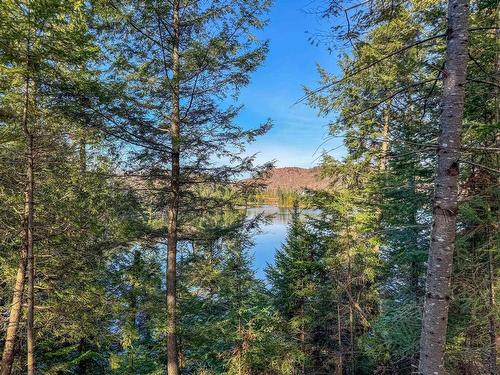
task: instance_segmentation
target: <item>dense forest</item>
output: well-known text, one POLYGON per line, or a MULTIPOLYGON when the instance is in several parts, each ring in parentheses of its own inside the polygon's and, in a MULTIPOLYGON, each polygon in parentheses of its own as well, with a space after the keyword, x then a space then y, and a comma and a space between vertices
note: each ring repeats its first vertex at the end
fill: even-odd
POLYGON ((0 327, 1 375, 123 374, 352 375, 357 374, 498 375, 500 309, 495 300, 500 244, 500 6, 497 0, 304 0, 329 27, 325 32, 309 33, 311 48, 325 48, 338 63, 340 73, 318 66, 318 82, 296 100, 316 110, 319 120, 329 120, 328 139, 342 139, 346 155, 336 159, 326 148, 319 161, 320 188, 283 195, 281 205, 293 205, 287 235, 261 280, 252 266, 252 244, 266 216, 246 217, 245 206, 262 193, 274 163, 257 163, 255 155, 245 153, 246 146, 265 136, 273 124, 240 125, 238 96, 264 62, 270 46, 264 36, 272 0, 0 0, 0 327), (301 215, 303 207, 313 208, 316 215, 301 215))

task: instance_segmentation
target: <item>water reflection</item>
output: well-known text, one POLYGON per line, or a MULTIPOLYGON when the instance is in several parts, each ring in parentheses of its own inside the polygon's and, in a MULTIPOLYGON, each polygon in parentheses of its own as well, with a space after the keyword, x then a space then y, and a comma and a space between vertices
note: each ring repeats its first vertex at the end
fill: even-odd
MULTIPOLYGON (((266 275, 264 271, 267 265, 274 263, 274 256, 276 249, 280 248, 286 239, 287 230, 287 226, 291 218, 291 209, 287 208, 281 208, 273 206, 248 207, 246 214, 249 219, 262 215, 268 217, 267 222, 261 226, 261 232, 253 237, 254 244, 253 248, 254 258, 253 262, 257 277, 264 279, 266 275)), ((313 215, 317 212, 315 210, 301 209, 301 215, 313 215)))

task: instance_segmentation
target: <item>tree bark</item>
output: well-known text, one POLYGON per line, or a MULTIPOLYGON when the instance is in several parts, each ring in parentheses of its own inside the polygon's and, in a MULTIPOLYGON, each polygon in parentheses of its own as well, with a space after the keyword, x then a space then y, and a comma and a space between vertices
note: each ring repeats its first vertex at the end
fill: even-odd
POLYGON ((17 330, 19 325, 22 306, 22 299, 24 290, 26 270, 27 258, 26 244, 23 243, 16 279, 12 301, 10 309, 9 319, 5 338, 5 342, 3 350, 0 375, 11 375, 12 367, 14 356, 14 347, 17 335, 17 330))
POLYGON ((173 0, 173 33, 172 66, 173 71, 172 84, 173 89, 172 96, 172 108, 171 131, 172 142, 171 163, 171 197, 168 209, 167 270, 167 375, 179 375, 179 365, 176 335, 176 273, 177 233, 178 215, 180 195, 180 101, 179 97, 180 93, 180 63, 179 48, 180 26, 179 12, 180 0, 173 0))
POLYGON ((435 180, 435 193, 433 205, 433 221, 426 282, 426 291, 423 310, 423 317, 420 346, 419 372, 424 375, 444 375, 444 356, 450 296, 453 255, 456 232, 457 201, 461 132, 464 108, 464 88, 466 80, 468 35, 468 0, 448 0, 448 19, 447 46, 443 86, 439 124, 440 129, 438 141, 437 160, 437 170, 435 180))

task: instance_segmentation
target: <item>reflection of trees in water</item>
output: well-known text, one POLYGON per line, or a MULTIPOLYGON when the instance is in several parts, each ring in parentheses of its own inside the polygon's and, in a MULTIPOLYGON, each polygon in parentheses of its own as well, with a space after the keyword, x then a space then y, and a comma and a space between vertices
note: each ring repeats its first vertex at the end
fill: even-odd
MULTIPOLYGON (((262 215, 268 218, 270 224, 281 224, 285 225, 289 223, 292 215, 292 208, 287 208, 265 205, 266 206, 251 207, 247 208, 247 218, 251 219, 257 217, 258 215, 262 215)), ((301 215, 306 216, 314 216, 318 214, 317 210, 309 209, 301 209, 301 215)))

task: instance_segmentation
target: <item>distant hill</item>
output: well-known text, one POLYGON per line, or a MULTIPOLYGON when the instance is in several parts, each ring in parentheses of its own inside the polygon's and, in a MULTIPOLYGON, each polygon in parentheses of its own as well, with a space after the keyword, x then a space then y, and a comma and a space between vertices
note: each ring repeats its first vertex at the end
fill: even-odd
POLYGON ((305 189, 318 190, 328 187, 329 181, 324 179, 320 179, 320 168, 318 167, 311 168, 289 167, 285 167, 281 168, 273 168, 263 182, 266 191, 270 193, 280 191, 300 192, 305 189))

